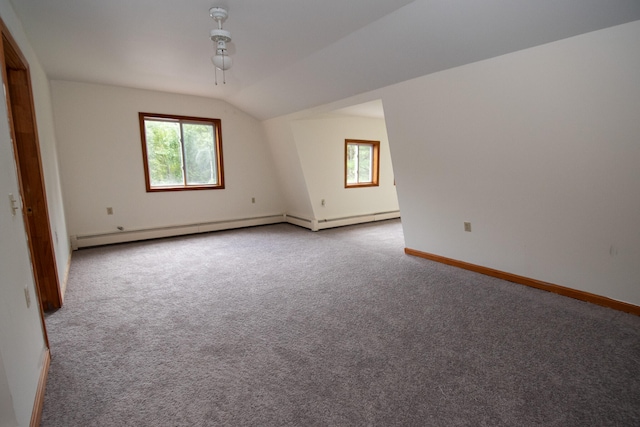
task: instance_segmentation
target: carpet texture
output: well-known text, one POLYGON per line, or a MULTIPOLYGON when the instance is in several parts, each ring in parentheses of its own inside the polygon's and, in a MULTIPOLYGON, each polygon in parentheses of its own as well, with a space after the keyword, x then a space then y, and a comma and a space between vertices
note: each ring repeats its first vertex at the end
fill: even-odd
POLYGON ((313 232, 284 224, 79 250, 73 254, 64 308, 46 317, 52 357, 41 426, 569 426, 640 426, 640 321, 639 317, 403 254, 402 223, 391 221, 313 232))

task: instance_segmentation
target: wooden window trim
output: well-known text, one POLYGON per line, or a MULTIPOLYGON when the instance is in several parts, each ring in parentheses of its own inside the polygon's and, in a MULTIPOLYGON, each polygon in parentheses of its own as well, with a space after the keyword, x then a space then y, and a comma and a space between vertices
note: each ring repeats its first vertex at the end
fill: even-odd
POLYGON ((344 164, 344 184, 345 188, 356 188, 375 187, 379 186, 379 173, 380 151, 380 141, 367 140, 345 139, 344 164), (348 148, 349 144, 354 144, 369 145, 373 146, 372 173, 372 181, 365 183, 356 183, 350 184, 347 182, 348 172, 348 167, 347 163, 348 155, 348 148))
MULTIPOLYGON (((223 159, 222 148, 222 140, 221 119, 165 114, 139 112, 139 121, 141 136, 144 172, 145 178, 146 192, 153 192, 190 191, 197 190, 216 190, 225 188, 223 159), (199 123, 212 124, 215 132, 217 171, 218 184, 202 185, 188 185, 178 186, 152 187, 150 179, 149 166, 147 155, 147 149, 145 125, 145 118, 169 121, 176 121, 180 123, 199 123)), ((182 149, 185 149, 181 142, 182 149)))

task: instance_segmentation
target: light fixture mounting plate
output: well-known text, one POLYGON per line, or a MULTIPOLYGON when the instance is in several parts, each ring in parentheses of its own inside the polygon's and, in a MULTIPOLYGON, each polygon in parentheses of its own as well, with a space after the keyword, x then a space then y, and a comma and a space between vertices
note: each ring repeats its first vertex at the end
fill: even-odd
POLYGON ((227 19, 228 15, 227 11, 223 8, 219 7, 212 7, 209 12, 210 12, 210 17, 215 20, 219 22, 223 22, 227 19))

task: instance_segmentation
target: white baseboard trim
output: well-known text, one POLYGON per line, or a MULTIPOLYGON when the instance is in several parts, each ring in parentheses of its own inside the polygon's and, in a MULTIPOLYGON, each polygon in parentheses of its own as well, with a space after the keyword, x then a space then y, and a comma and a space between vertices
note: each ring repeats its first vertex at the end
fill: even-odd
POLYGON ((400 211, 393 211, 338 218, 318 220, 305 218, 301 216, 282 214, 250 218, 217 221, 202 223, 180 225, 102 233, 81 235, 72 235, 70 239, 72 250, 83 248, 129 242, 200 233, 280 223, 285 222, 315 231, 331 228, 397 218, 400 218, 400 211))
POLYGON ((300 216, 285 214, 285 222, 315 231, 317 231, 316 225, 317 221, 306 218, 300 216))
POLYGON ((36 427, 40 426, 42 412, 43 408, 46 385, 50 364, 50 352, 49 348, 45 348, 42 358, 39 379, 37 387, 29 426, 32 427, 36 427))
POLYGON ((60 290, 61 298, 64 303, 64 296, 66 292, 66 289, 68 281, 71 263, 72 255, 72 250, 73 249, 69 248, 69 253, 68 260, 66 266, 61 283, 60 284, 60 290))
POLYGON ((320 220, 314 219, 310 219, 299 216, 289 215, 285 215, 286 222, 309 229, 313 231, 344 226, 384 220, 397 218, 401 218, 400 211, 392 211, 390 212, 385 212, 337 218, 320 220))
POLYGON ((136 241, 183 235, 202 233, 231 229, 279 223, 285 222, 285 214, 274 215, 259 217, 218 221, 203 223, 170 226, 153 228, 121 231, 88 235, 81 235, 71 236, 71 241, 73 250, 81 248, 136 241))
POLYGON ((400 218, 400 211, 394 211, 392 212, 386 212, 355 216, 331 219, 319 220, 317 226, 319 230, 324 229, 364 223, 385 220, 389 219, 400 218))

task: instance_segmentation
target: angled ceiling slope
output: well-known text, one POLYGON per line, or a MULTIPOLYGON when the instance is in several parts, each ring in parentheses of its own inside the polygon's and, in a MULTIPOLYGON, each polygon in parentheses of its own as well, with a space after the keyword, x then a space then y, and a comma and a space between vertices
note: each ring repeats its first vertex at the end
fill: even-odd
POLYGON ((331 102, 430 73, 604 28, 640 19, 640 0, 397 0, 391 2, 387 0, 299 0, 185 1, 173 0, 11 0, 47 75, 52 79, 108 84, 210 97, 223 99, 259 119, 271 118, 331 102), (234 35, 230 49, 235 65, 228 72, 225 85, 214 85, 214 70, 210 60, 214 48, 208 34, 215 25, 208 12, 212 6, 223 6, 230 12, 224 27, 234 35))

